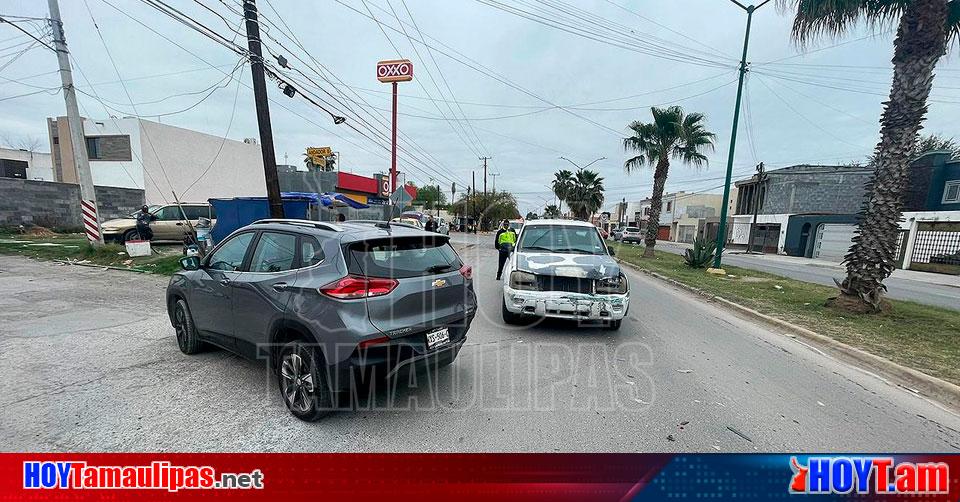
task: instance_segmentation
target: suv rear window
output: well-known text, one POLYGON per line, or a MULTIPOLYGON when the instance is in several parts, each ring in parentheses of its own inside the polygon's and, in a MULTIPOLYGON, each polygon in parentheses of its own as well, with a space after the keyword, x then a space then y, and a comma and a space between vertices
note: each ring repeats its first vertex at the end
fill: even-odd
POLYGON ((462 264, 457 254, 445 239, 427 239, 415 237, 414 238, 380 239, 355 243, 350 246, 351 263, 348 268, 354 273, 370 277, 405 278, 439 274, 458 270, 462 264))

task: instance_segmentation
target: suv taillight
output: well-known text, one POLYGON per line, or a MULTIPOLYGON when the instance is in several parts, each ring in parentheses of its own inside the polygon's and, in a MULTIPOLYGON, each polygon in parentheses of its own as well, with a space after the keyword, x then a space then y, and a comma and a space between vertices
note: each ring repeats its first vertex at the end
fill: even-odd
POLYGON ((472 279, 472 267, 467 265, 464 265, 458 270, 465 279, 470 280, 472 279))
POLYGON ((398 285, 398 281, 394 279, 380 278, 368 278, 353 276, 348 276, 323 286, 318 289, 320 293, 339 299, 353 299, 374 297, 388 294, 394 290, 398 285))

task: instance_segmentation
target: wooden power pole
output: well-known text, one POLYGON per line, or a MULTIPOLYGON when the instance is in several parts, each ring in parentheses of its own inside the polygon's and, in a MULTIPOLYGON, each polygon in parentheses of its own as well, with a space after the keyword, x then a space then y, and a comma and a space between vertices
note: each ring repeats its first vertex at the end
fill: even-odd
POLYGON ((284 218, 284 212, 279 185, 266 87, 257 11, 255 0, 243 0, 244 15, 248 42, 248 48, 251 53, 251 68, 255 101, 267 194, 271 218, 284 218))

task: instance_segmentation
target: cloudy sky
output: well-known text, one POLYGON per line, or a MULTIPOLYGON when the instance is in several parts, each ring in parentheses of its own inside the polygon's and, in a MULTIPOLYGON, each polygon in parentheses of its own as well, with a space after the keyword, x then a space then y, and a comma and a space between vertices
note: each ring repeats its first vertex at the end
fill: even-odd
MULTIPOLYGON (((553 201, 548 185, 556 169, 573 167, 560 156, 582 165, 605 156, 593 165, 605 178, 607 204, 649 196, 652 170, 624 174, 622 141, 628 122, 650 120, 649 106, 675 104, 704 113, 718 140, 708 167, 699 170, 676 163, 672 167, 667 190, 718 191, 726 161, 736 88, 736 64, 742 48, 746 14, 727 0, 259 0, 268 49, 290 60, 289 78, 351 124, 334 125, 329 115, 299 96, 291 99, 269 84, 277 161, 299 164, 306 146, 330 146, 341 153, 343 168, 363 175, 389 170, 389 85, 377 83, 374 71, 377 60, 405 57, 414 61, 416 80, 400 84, 401 171, 415 183, 465 184, 476 169, 478 188, 482 185, 480 156, 489 156, 497 187, 515 192, 524 213, 553 201)), ((849 162, 867 157, 875 143, 880 105, 889 87, 892 38, 889 27, 859 30, 800 48, 789 39, 791 16, 771 3, 755 13, 748 59, 750 63, 733 174, 748 175, 759 160, 771 168, 793 164, 849 162)), ((235 139, 258 136, 248 66, 236 67, 242 57, 138 0, 60 0, 84 116, 133 115, 235 139)), ((39 45, 20 55, 29 39, 8 25, 0 25, 0 138, 40 138, 48 151, 44 118, 64 114, 54 54, 39 45)), ((941 62, 925 131, 960 136, 953 119, 960 110, 960 65, 954 51, 941 62)), ((166 0, 168 4, 243 46, 240 0, 166 0)), ((46 3, 41 0, 0 0, 0 15, 46 17, 46 3)), ((43 30, 43 23, 26 20, 17 24, 28 30, 43 30)))

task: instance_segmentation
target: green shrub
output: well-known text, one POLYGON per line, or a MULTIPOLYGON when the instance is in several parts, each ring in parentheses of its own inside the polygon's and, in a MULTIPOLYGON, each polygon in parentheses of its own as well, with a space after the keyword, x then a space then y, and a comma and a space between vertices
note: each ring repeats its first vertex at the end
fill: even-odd
POLYGON ((714 254, 716 247, 715 242, 700 238, 695 239, 693 248, 685 251, 684 258, 686 265, 693 268, 704 268, 708 266, 714 258, 714 254))

